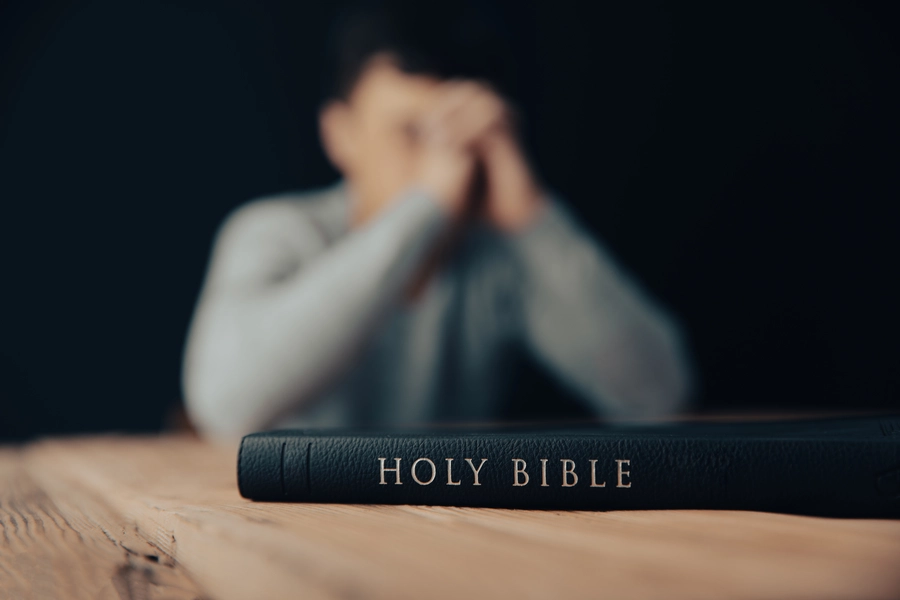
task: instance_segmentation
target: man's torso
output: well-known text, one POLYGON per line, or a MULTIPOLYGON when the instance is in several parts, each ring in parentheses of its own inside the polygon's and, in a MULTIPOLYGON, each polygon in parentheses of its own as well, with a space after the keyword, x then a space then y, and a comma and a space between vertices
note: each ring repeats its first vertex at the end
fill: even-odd
MULTIPOLYGON (((465 229, 446 259, 431 275, 414 299, 399 298, 391 305, 341 374, 318 394, 316 400, 299 414, 289 415, 278 426, 302 427, 365 424, 411 424, 447 420, 496 419, 505 398, 516 352, 517 323, 516 292, 520 274, 501 237, 485 226, 476 225, 465 229)), ((323 237, 325 252, 352 234, 349 217, 352 199, 344 182, 320 190, 279 196, 279 200, 290 202, 312 220, 323 237)))

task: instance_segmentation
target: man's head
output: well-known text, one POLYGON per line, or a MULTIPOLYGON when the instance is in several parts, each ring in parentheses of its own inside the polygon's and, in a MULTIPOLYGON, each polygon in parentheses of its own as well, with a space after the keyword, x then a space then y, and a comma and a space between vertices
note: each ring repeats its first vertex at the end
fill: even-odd
POLYGON ((409 183, 417 167, 419 136, 417 124, 434 103, 442 81, 449 79, 478 79, 505 95, 514 95, 516 82, 508 38, 498 22, 474 4, 466 2, 434 3, 417 0, 383 0, 356 4, 339 19, 331 35, 327 84, 320 114, 320 130, 326 153, 336 168, 348 179, 360 201, 358 217, 364 219, 377 212, 409 183))

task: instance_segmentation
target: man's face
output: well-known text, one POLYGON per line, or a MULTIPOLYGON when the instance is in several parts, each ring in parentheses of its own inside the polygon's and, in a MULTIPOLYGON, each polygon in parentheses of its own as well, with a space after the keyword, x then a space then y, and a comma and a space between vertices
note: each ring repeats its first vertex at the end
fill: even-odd
POLYGON ((411 182, 417 168, 419 140, 417 124, 437 99, 441 80, 433 77, 407 74, 397 69, 385 55, 373 59, 360 78, 347 101, 337 101, 325 108, 320 116, 320 122, 323 140, 331 160, 348 181, 359 202, 353 219, 357 222, 364 221, 384 208, 411 182))

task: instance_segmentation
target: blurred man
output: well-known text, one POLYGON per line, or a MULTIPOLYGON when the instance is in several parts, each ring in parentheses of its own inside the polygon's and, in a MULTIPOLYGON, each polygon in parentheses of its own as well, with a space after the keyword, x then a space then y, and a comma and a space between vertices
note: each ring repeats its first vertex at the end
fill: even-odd
POLYGON ((445 420, 495 420, 514 372, 518 347, 530 351, 600 415, 632 417, 673 413, 685 405, 689 378, 677 330, 576 222, 553 193, 540 182, 517 140, 512 110, 504 95, 503 38, 457 4, 453 15, 424 18, 416 2, 368 4, 346 14, 333 35, 332 83, 319 115, 321 138, 328 157, 344 178, 329 188, 260 199, 231 214, 219 233, 187 344, 184 369, 185 400, 192 420, 205 434, 230 436, 270 427, 424 423, 445 420))

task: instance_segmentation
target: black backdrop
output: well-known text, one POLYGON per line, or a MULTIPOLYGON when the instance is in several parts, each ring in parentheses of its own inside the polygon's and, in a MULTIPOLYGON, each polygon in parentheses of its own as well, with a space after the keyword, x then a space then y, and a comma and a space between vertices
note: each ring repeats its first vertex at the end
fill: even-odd
MULTIPOLYGON (((897 14, 890 4, 786 3, 782 5, 579 3, 568 0, 508 0, 498 3, 518 31, 518 52, 533 77, 522 101, 529 121, 527 139, 543 175, 642 282, 680 316, 689 335, 700 374, 700 408, 880 408, 900 406, 900 295, 897 290, 900 100, 897 14)), ((0 439, 78 431, 157 429, 178 401, 181 348, 216 226, 231 208, 257 195, 327 183, 334 178, 315 137, 315 113, 325 30, 336 8, 323 2, 254 1, 36 2, 8 0, 0 5, 0 261, 0 439)))

